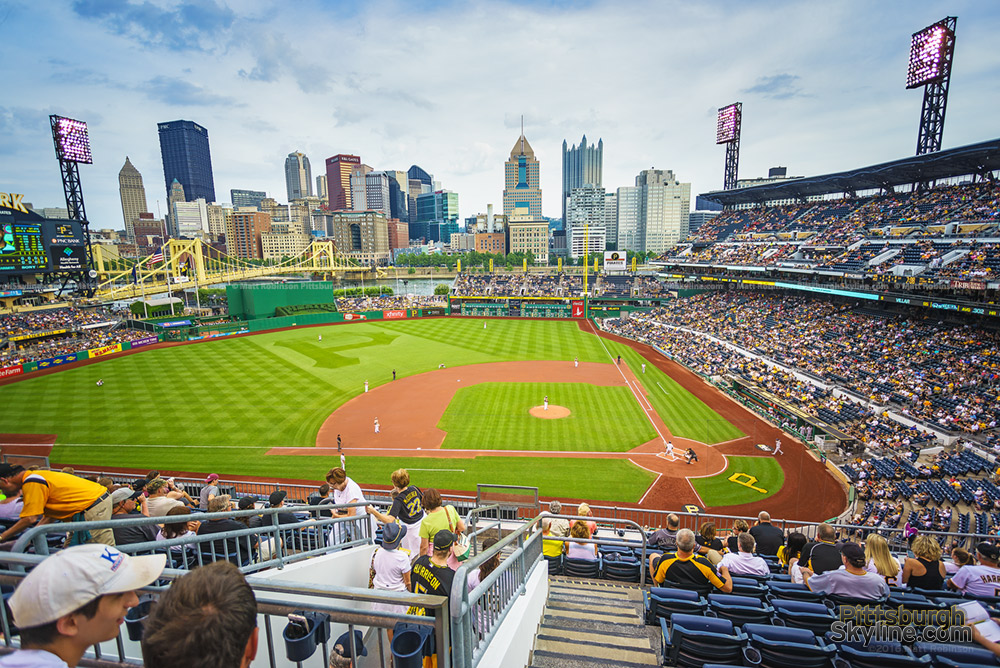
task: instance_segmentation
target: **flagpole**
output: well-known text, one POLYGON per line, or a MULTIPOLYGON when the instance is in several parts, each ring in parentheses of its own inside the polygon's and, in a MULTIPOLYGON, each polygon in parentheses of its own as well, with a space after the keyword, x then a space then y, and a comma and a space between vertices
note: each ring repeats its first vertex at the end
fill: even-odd
MULTIPOLYGON (((145 318, 148 319, 148 304, 146 301, 146 296, 144 288, 144 280, 141 274, 141 268, 139 274, 139 281, 142 294, 143 305, 144 305, 145 318)), ((140 266, 138 262, 136 267, 140 266)))

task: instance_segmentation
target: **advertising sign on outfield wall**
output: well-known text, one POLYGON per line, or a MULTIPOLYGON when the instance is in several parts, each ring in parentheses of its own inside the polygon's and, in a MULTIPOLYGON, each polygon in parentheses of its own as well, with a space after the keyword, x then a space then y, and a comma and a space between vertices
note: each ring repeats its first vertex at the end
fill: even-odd
POLYGON ((77 353, 70 353, 72 354, 58 356, 56 357, 38 361, 37 366, 38 369, 42 369, 65 364, 77 361, 77 353))
POLYGON ((573 300, 571 304, 571 317, 576 318, 585 318, 584 300, 573 300))
POLYGON ((17 365, 8 367, 0 368, 0 378, 4 378, 23 374, 23 369, 22 365, 17 365))
POLYGON ((366 320, 367 318, 365 314, 349 313, 344 313, 343 317, 345 321, 360 320, 366 320))
POLYGON ((131 341, 130 344, 132 349, 144 346, 153 344, 158 342, 158 337, 153 336, 143 338, 131 341))
POLYGON ((122 343, 118 343, 98 348, 90 349, 87 352, 91 358, 95 358, 122 351, 122 343))
POLYGON ((400 319, 407 318, 407 310, 398 309, 396 310, 383 310, 383 319, 400 319))

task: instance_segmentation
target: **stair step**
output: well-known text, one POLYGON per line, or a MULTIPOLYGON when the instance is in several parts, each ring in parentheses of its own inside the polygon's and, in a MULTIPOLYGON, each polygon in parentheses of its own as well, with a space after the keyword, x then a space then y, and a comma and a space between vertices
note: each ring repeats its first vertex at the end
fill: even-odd
POLYGON ((552 652, 543 650, 537 650, 533 652, 529 668, 592 668, 612 666, 619 668, 639 668, 643 666, 658 665, 655 655, 647 661, 639 662, 622 661, 614 658, 610 659, 582 657, 575 652, 569 654, 552 652))
POLYGON ((637 587, 600 586, 597 582, 575 582, 560 580, 550 580, 549 587, 551 593, 575 596, 584 596, 590 598, 615 599, 638 601, 642 600, 641 590, 637 587))
POLYGON ((632 606, 624 607, 605 604, 596 609, 594 605, 585 602, 581 603, 562 600, 552 600, 551 596, 546 606, 546 611, 568 611, 597 612, 608 615, 620 615, 626 617, 630 617, 638 614, 636 608, 632 606))
POLYGON ((558 635, 566 631, 587 632, 606 636, 635 637, 645 637, 647 633, 645 626, 637 616, 635 624, 627 624, 614 617, 612 621, 588 619, 578 616, 551 616, 546 614, 543 618, 539 630, 539 634, 558 635))
POLYGON ((567 642, 573 642, 589 644, 595 644, 618 647, 622 649, 652 651, 653 649, 649 636, 604 636, 587 632, 553 629, 554 633, 550 633, 544 626, 537 636, 537 640, 544 640, 567 642))
MULTIPOLYGON (((627 624, 632 621, 619 614, 605 614, 599 611, 556 609, 546 607, 543 619, 577 619, 582 621, 603 622, 614 624, 627 624)), ((634 623, 639 624, 638 614, 634 613, 631 615, 637 619, 634 623)))

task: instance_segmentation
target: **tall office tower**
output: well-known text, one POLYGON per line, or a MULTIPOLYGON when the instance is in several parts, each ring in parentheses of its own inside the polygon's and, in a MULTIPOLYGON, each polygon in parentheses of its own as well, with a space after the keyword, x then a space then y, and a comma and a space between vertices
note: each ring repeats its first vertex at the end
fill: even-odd
POLYGON ((690 183, 680 183, 671 170, 661 170, 651 169, 642 171, 636 178, 636 185, 643 190, 640 205, 640 215, 643 221, 644 231, 643 250, 647 252, 661 253, 685 238, 688 234, 690 205, 690 183))
POLYGON ((146 197, 142 177, 127 156, 124 164, 119 173, 119 183, 121 204, 126 235, 129 241, 134 243, 134 221, 139 218, 139 214, 148 213, 146 197))
POLYGON ((416 196, 434 191, 433 182, 433 176, 417 165, 412 165, 407 171, 408 182, 407 193, 407 209, 409 217, 409 221, 411 224, 416 222, 416 196))
POLYGON ((416 221, 409 226, 409 233, 412 238, 421 238, 427 241, 441 241, 446 242, 450 239, 450 235, 459 231, 458 221, 459 217, 458 204, 458 193, 446 190, 440 190, 435 192, 420 194, 416 199, 416 221))
POLYGON ((175 233, 179 236, 185 238, 194 238, 209 231, 208 221, 207 204, 202 198, 190 202, 178 201, 173 203, 171 210, 171 218, 174 222, 175 233))
POLYGON ((316 176, 316 194, 323 202, 328 202, 327 178, 325 174, 316 176))
POLYGON ((605 226, 606 212, 605 214, 606 200, 604 187, 589 184, 573 189, 570 194, 569 208, 567 212, 568 222, 566 226, 567 242, 570 257, 575 259, 588 254, 603 253, 607 243, 607 234, 605 226))
POLYGON ((167 223, 167 232, 168 236, 173 237, 179 236, 178 226, 173 211, 175 203, 187 201, 185 190, 182 184, 175 178, 171 184, 169 192, 168 203, 168 213, 166 217, 167 223))
POLYGON ((308 157, 300 152, 289 153, 285 162, 286 189, 288 201, 305 198, 312 195, 312 179, 310 163, 308 157))
POLYGON ((614 192, 605 192, 605 218, 604 222, 606 231, 606 241, 611 250, 618 250, 618 231, 617 208, 617 194, 614 192))
POLYGON ((389 178, 390 200, 390 208, 389 212, 390 218, 405 221, 409 221, 408 206, 408 194, 409 178, 407 172, 399 170, 386 170, 385 172, 389 178))
POLYGON ((340 210, 350 210, 352 206, 351 183, 351 172, 361 164, 361 160, 359 156, 339 154, 326 159, 326 176, 328 199, 328 208, 333 211, 340 210))
POLYGON ((257 211, 234 211, 226 216, 226 240, 227 254, 233 257, 243 259, 259 259, 263 258, 262 235, 271 232, 272 221, 269 214, 257 211))
POLYGON ((642 188, 634 186, 625 186, 617 188, 617 226, 618 230, 617 245, 617 250, 630 250, 638 252, 644 252, 644 228, 641 214, 642 188))
POLYGON ((367 203, 367 184, 366 175, 374 170, 371 166, 364 164, 360 164, 355 167, 350 176, 351 202, 349 209, 359 211, 368 210, 367 203))
POLYGON ((365 180, 366 208, 368 210, 381 212, 390 218, 391 202, 391 192, 390 181, 392 180, 386 172, 380 171, 372 171, 364 175, 365 180))
POLYGON ((206 208, 206 212, 208 219, 208 230, 210 234, 217 236, 225 235, 226 231, 225 226, 226 215, 232 210, 228 207, 220 204, 208 204, 206 208))
POLYGON ((250 207, 260 210, 262 201, 268 197, 265 191, 257 191, 241 189, 231 189, 231 199, 233 208, 250 207))
POLYGON ((384 214, 371 211, 344 211, 333 214, 331 235, 334 239, 338 252, 367 266, 388 264, 391 257, 389 238, 388 222, 384 214))
POLYGON ((505 215, 526 214, 537 220, 542 219, 542 192, 539 185, 539 163, 531 147, 522 133, 514 146, 505 165, 505 187, 503 193, 503 211, 505 215))
POLYGON ((588 147, 586 138, 584 134, 580 145, 568 147, 565 139, 562 146, 562 215, 565 222, 567 212, 568 202, 572 189, 589 184, 603 186, 603 140, 599 139, 596 147, 592 144, 588 147))
POLYGON ((175 179, 183 186, 186 197, 191 201, 200 198, 212 203, 216 200, 208 133, 207 129, 190 121, 179 120, 157 124, 166 189, 169 197, 171 185, 175 179))

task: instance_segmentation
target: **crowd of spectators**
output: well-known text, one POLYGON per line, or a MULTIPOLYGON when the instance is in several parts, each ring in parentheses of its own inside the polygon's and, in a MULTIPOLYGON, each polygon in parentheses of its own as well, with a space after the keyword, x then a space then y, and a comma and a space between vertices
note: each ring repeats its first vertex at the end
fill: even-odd
POLYGON ((99 308, 81 309, 73 307, 62 307, 51 309, 29 311, 0 315, 0 339, 32 334, 37 332, 63 329, 68 330, 74 330, 87 325, 116 321, 120 318, 103 309, 99 308))
MULTIPOLYGON (((582 289, 582 278, 565 274, 517 274, 497 273, 486 275, 479 275, 464 273, 457 277, 452 289, 453 294, 459 296, 512 296, 566 298, 578 296, 582 289)), ((594 286, 598 280, 595 276, 591 281, 594 286)))
POLYGON ((99 329, 82 331, 36 340, 31 340, 10 344, 5 348, 0 349, 0 367, 9 366, 47 359, 76 352, 149 337, 150 332, 127 329, 99 329))
POLYGON ((389 295, 358 297, 340 297, 336 299, 337 309, 342 312, 353 311, 365 311, 403 309, 430 307, 439 307, 447 305, 447 296, 437 295, 389 295))

